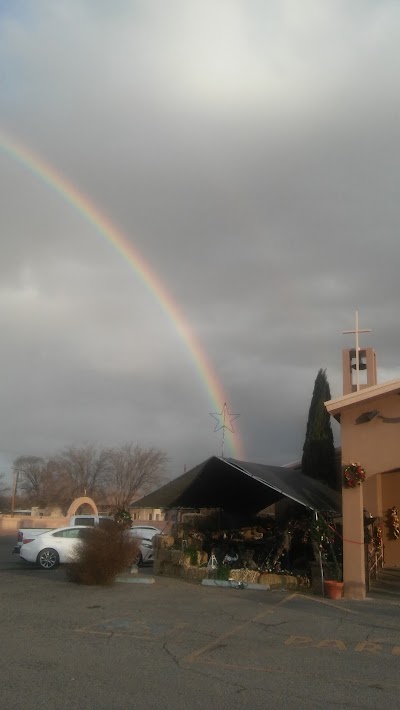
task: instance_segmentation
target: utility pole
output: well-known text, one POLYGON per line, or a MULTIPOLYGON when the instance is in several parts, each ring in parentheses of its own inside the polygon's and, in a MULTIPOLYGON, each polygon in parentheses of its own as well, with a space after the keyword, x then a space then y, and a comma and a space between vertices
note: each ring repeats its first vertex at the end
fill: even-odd
POLYGON ((13 469, 13 484, 12 493, 11 510, 13 514, 15 509, 15 504, 17 492, 19 476, 20 472, 18 469, 13 469))

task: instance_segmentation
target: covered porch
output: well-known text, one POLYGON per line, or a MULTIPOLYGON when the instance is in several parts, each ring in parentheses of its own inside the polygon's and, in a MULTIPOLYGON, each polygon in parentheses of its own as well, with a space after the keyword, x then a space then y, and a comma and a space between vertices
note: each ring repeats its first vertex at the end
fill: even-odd
MULTIPOLYGON (((364 531, 365 512, 378 521, 382 536, 385 568, 400 568, 400 526, 397 530, 397 516, 400 509, 400 379, 381 384, 366 387, 325 403, 328 411, 340 422, 342 449, 342 469, 352 463, 358 463, 365 471, 365 481, 352 487, 348 485, 343 477, 342 497, 343 533, 343 567, 344 595, 349 598, 364 599, 368 590, 368 580, 366 574, 368 566, 365 556, 364 531)), ((372 579, 371 589, 375 586, 372 579)), ((398 578, 396 573, 393 580, 398 578)))

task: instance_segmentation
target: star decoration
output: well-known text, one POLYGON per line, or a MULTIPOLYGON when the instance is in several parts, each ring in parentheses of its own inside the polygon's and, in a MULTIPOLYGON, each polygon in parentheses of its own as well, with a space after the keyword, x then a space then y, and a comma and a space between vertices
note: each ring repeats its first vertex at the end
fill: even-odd
POLYGON ((222 429, 227 429, 233 433, 234 433, 234 429, 232 427, 232 422, 241 415, 237 414, 233 414, 229 412, 228 407, 226 403, 224 403, 221 413, 209 413, 215 419, 217 423, 214 429, 214 433, 222 429))

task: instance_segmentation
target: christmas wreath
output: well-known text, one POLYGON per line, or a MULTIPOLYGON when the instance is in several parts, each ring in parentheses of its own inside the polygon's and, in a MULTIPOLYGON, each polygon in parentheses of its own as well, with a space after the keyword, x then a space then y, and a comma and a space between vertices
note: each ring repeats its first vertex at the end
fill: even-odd
POLYGON ((366 476, 365 469, 356 463, 351 463, 344 468, 344 478, 348 487, 354 487, 358 486, 365 481, 366 476))

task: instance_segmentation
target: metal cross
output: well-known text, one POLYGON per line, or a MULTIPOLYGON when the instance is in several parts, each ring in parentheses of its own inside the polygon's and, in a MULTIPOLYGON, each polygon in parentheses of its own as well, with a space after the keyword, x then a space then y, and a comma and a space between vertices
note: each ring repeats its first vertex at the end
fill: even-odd
POLYGON ((371 332, 371 329, 359 329, 358 312, 359 311, 355 311, 355 326, 354 330, 348 330, 341 332, 344 334, 355 334, 355 342, 356 364, 356 391, 359 391, 360 387, 359 376, 359 349, 360 351, 359 344, 359 334, 371 332))

